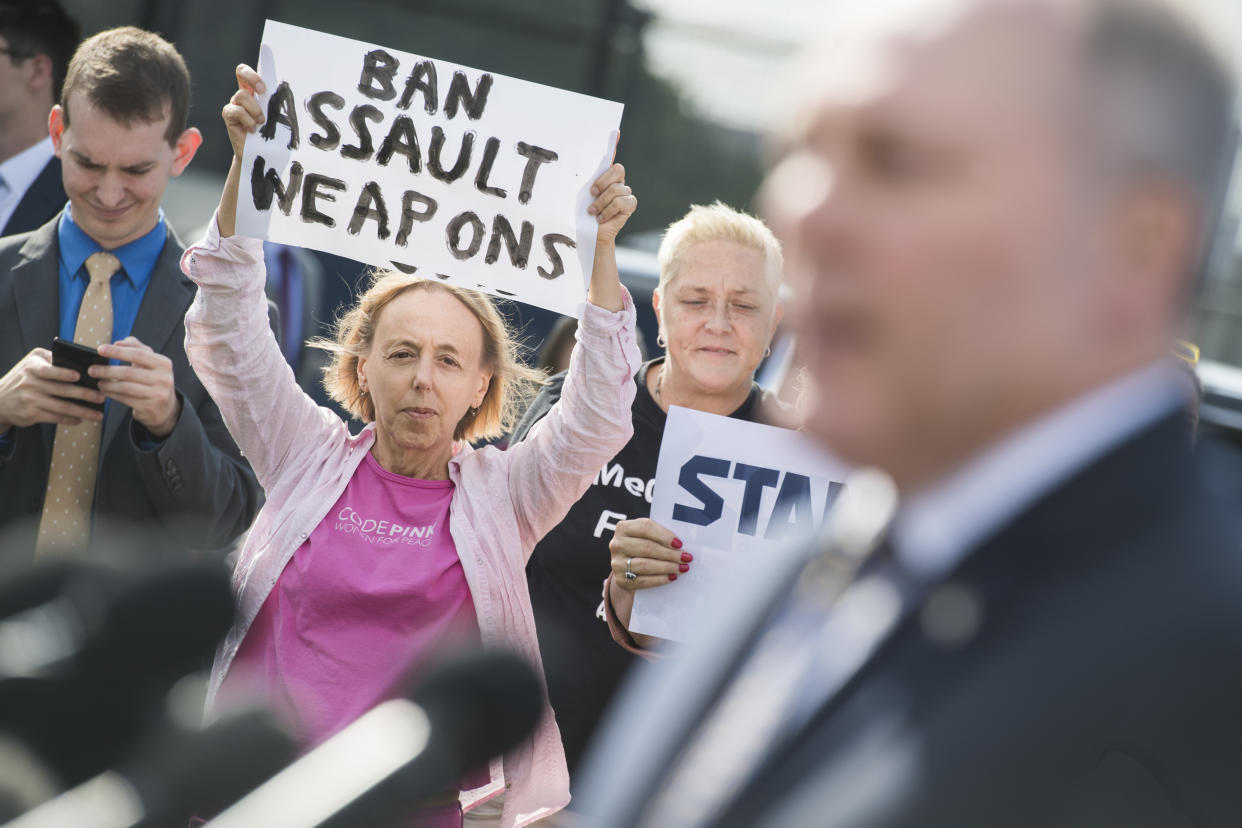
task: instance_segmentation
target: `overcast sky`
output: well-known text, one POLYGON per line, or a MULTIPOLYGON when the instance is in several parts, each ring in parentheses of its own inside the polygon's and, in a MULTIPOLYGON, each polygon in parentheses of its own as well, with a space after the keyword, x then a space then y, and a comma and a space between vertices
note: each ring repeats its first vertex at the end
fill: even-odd
MULTIPOLYGON (((729 125, 761 129, 779 113, 781 104, 780 85, 784 65, 806 36, 814 32, 831 0, 634 0, 658 16, 648 30, 646 45, 652 70, 675 81, 693 105, 704 114, 729 125)), ((1226 13, 1233 26, 1236 38, 1242 38, 1242 0, 1200 0, 1226 13)), ((886 0, 836 0, 840 2, 880 3, 886 0)))
POLYGON ((634 0, 657 15, 647 32, 646 45, 650 69, 676 82, 693 106, 704 114, 725 124, 747 128, 762 129, 775 110, 772 95, 780 68, 797 49, 808 21, 821 18, 824 0, 634 0))

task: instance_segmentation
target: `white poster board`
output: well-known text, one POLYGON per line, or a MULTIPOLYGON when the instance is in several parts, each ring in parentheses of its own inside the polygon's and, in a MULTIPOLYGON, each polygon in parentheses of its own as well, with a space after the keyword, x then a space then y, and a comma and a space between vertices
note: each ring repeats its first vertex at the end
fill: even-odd
POLYGON ((630 625, 632 631, 674 640, 701 616, 709 601, 724 585, 721 580, 742 578, 778 555, 793 554, 798 541, 817 532, 827 511, 838 495, 847 470, 799 432, 673 406, 668 411, 656 473, 650 518, 674 532, 694 558, 689 571, 670 584, 636 591, 630 625))
POLYGON ((269 20, 265 26, 258 67, 267 91, 257 97, 268 119, 245 143, 237 222, 239 234, 339 254, 367 264, 435 277, 573 316, 584 301, 594 254, 597 223, 586 211, 593 199, 589 187, 611 162, 622 112, 620 104, 269 20))

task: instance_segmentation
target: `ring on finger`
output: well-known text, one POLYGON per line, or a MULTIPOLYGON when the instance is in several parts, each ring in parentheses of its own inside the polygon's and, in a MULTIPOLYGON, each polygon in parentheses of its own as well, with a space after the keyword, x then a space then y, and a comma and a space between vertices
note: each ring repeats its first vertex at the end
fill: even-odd
POLYGON ((624 576, 626 579, 632 581, 637 579, 638 575, 631 568, 633 558, 627 558, 624 576))

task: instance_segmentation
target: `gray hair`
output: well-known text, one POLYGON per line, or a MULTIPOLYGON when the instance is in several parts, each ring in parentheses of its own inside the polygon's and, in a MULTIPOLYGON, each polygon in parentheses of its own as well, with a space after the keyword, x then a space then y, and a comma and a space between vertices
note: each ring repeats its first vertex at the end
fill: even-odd
POLYGON ((1236 82, 1228 60, 1216 49, 1206 28, 1170 0, 1098 0, 1090 5, 1082 36, 1082 56, 1086 63, 1084 121, 1100 151, 1092 160, 1124 178, 1136 172, 1170 176, 1190 187, 1210 223, 1223 199, 1236 149, 1236 82))

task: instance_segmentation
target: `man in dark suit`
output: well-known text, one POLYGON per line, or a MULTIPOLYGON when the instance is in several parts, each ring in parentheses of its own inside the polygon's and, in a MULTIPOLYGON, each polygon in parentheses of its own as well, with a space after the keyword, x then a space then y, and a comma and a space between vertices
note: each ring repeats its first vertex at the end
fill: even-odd
MULTIPOLYGON (((799 85, 808 95, 786 154, 765 185, 769 216, 786 241, 798 342, 813 385, 806 430, 850 461, 883 468, 897 485, 896 517, 876 550, 843 530, 801 560, 750 567, 693 639, 630 686, 599 743, 583 788, 586 823, 595 826, 1221 826, 1242 824, 1242 537, 1221 483, 1190 450, 1183 414, 1188 390, 1169 356, 1184 298, 1211 232, 1232 157, 1234 77, 1180 2, 1130 0, 969 0, 866 5, 836 42, 821 42, 799 85)), ((858 484, 859 512, 838 511, 834 525, 856 528, 884 491, 858 484)))
POLYGON ((25 232, 41 226, 58 213, 66 202, 59 159, 55 156, 48 133, 48 119, 51 108, 59 98, 67 67, 81 34, 77 23, 65 13, 56 0, 0 0, 0 173, 0 237, 25 232))
POLYGON ((29 562, 36 552, 101 546, 121 530, 142 529, 147 545, 161 552, 223 548, 248 527, 260 503, 259 486, 183 353, 184 315, 196 290, 179 268, 183 246, 164 219, 159 203, 168 181, 188 166, 202 140, 198 130, 186 127, 190 77, 180 54, 159 36, 127 26, 85 40, 70 63, 61 104, 53 109, 50 129, 70 203, 60 215, 37 230, 0 241, 0 318, 11 321, 0 329, 0 527, 18 534, 0 542, 4 564, 29 562), (49 348, 55 336, 93 346, 113 364, 89 369, 98 391, 74 383, 78 372, 54 365, 49 348))

